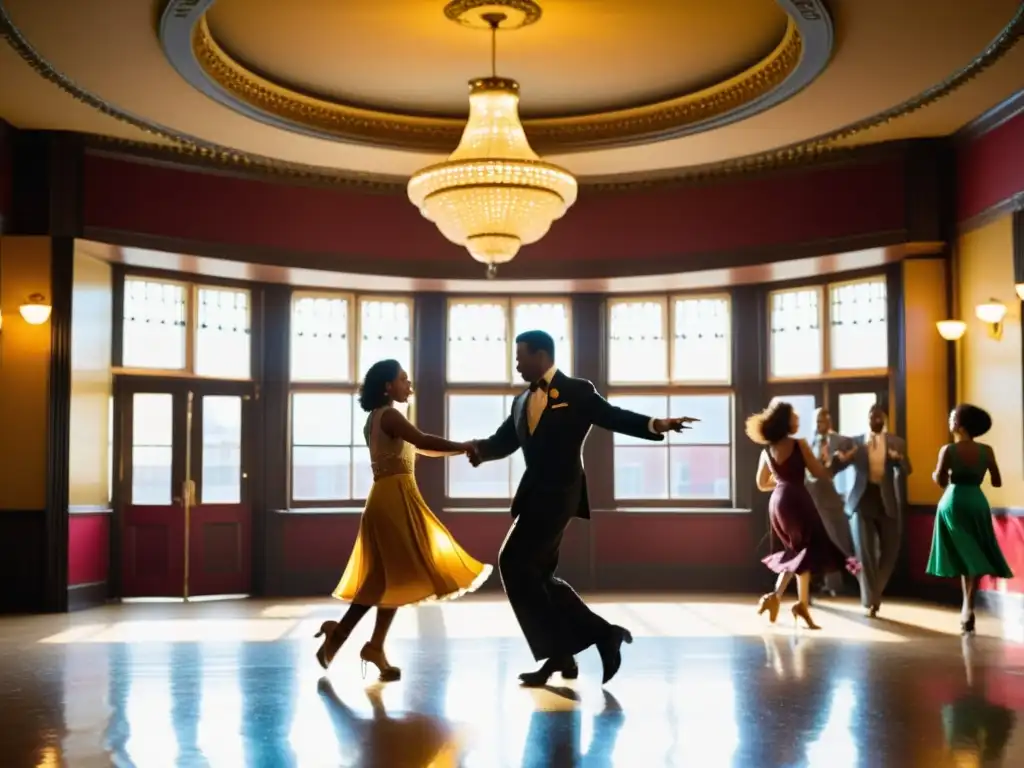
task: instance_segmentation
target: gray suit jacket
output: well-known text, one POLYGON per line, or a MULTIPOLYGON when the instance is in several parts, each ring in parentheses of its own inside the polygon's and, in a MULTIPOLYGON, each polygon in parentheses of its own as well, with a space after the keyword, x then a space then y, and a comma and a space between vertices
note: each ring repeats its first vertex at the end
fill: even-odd
MULTIPOLYGON (((887 459, 880 488, 886 517, 899 518, 902 500, 900 486, 900 480, 904 479, 913 471, 906 453, 906 444, 903 439, 892 434, 884 433, 887 452, 894 451, 900 455, 900 460, 887 459)), ((834 461, 830 469, 835 474, 848 467, 853 467, 854 473, 853 485, 846 499, 847 514, 852 517, 858 510, 861 500, 870 480, 870 474, 867 435, 844 439, 848 441, 841 450, 847 451, 852 447, 857 450, 848 462, 834 461)))

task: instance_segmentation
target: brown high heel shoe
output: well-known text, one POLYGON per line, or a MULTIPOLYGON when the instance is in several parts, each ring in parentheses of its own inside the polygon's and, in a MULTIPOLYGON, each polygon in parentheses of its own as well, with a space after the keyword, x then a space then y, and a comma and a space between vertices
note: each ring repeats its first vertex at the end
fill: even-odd
POLYGON ((767 611, 769 616, 769 621, 775 624, 779 612, 781 603, 779 597, 774 593, 767 593, 759 599, 757 613, 759 616, 767 611))
POLYGON ((314 636, 315 639, 325 635, 325 638, 316 653, 316 657, 318 662, 323 669, 327 670, 337 652, 340 648, 346 638, 342 638, 338 640, 335 638, 338 622, 331 620, 322 623, 319 630, 314 636))
POLYGON ((374 647, 367 643, 362 648, 360 652, 360 657, 362 661, 362 674, 365 680, 367 664, 370 663, 374 664, 379 670, 379 680, 382 682, 390 682, 399 680, 401 677, 401 669, 390 665, 383 650, 374 647))
POLYGON ((799 620, 802 619, 805 623, 807 629, 815 630, 819 630, 822 628, 815 624, 807 607, 801 603, 793 604, 791 611, 794 619, 794 623, 799 624, 799 620))

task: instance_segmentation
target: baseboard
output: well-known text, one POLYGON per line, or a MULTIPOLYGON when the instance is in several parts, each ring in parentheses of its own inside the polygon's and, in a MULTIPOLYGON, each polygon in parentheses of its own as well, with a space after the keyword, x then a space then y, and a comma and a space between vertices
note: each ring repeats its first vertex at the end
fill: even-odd
POLYGON ((46 531, 46 519, 43 509, 27 510, 0 510, 0 585, 0 614, 42 613, 46 610, 44 588, 45 566, 44 546, 46 531))
POLYGON ((68 587, 68 608, 70 612, 98 607, 106 604, 109 598, 109 590, 108 583, 104 581, 72 586, 68 587))

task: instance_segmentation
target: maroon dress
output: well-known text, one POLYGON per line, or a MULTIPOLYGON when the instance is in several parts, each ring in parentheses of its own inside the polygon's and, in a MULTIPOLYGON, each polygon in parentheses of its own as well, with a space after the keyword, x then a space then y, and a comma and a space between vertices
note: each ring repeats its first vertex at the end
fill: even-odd
POLYGON ((845 555, 831 540, 805 483, 806 464, 799 444, 794 444, 791 454, 781 463, 776 462, 768 449, 764 450, 777 484, 769 500, 769 517, 774 536, 782 546, 782 550, 774 553, 763 559, 764 564, 777 573, 781 572, 822 574, 844 569, 856 572, 856 562, 845 555))

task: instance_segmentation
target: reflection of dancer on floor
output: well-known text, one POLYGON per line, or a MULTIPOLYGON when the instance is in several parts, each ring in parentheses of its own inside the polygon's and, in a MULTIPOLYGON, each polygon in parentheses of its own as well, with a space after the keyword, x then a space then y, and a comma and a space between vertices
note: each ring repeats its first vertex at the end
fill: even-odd
POLYGON ((406 403, 413 390, 407 374, 396 360, 385 360, 375 363, 366 374, 359 396, 360 406, 369 413, 364 431, 369 450, 374 481, 362 515, 358 536, 346 568, 333 596, 352 604, 339 622, 325 621, 316 636, 327 635, 316 657, 325 669, 361 618, 375 605, 377 612, 373 636, 360 652, 361 659, 378 667, 382 680, 399 680, 401 671, 388 663, 382 646, 398 607, 441 599, 457 597, 482 585, 492 569, 470 557, 429 509, 419 491, 414 474, 415 453, 438 457, 466 453, 473 446, 422 433, 393 407, 393 403, 406 403))
POLYGON ((989 503, 980 487, 987 471, 993 487, 1001 487, 1001 476, 993 449, 975 440, 991 428, 992 420, 987 412, 973 405, 962 404, 950 414, 949 427, 955 441, 941 448, 933 478, 945 491, 937 506, 931 551, 926 570, 932 576, 961 579, 963 594, 961 629, 963 634, 973 633, 975 626, 975 598, 981 576, 989 575, 1007 579, 1013 576, 996 540, 989 503))
POLYGON ((370 718, 361 718, 340 699, 330 682, 325 677, 318 683, 318 690, 330 717, 340 744, 346 745, 356 742, 359 746, 358 765, 370 768, 394 768, 401 766, 411 768, 455 768, 458 764, 459 746, 456 734, 441 721, 418 713, 409 713, 400 718, 390 717, 385 710, 379 686, 368 688, 365 692, 373 712, 370 718))
POLYGON ((758 614, 768 611, 771 622, 776 621, 783 593, 795 573, 798 580, 798 603, 792 607, 794 622, 802 619, 808 628, 818 629, 809 612, 811 574, 822 574, 845 567, 856 571, 856 565, 830 539, 805 483, 805 472, 809 471, 820 482, 831 482, 831 474, 816 458, 805 440, 791 437, 799 430, 799 416, 788 402, 777 401, 759 414, 752 415, 746 422, 746 434, 755 442, 766 446, 761 455, 756 478, 758 490, 771 491, 769 514, 772 531, 784 549, 765 558, 763 562, 778 575, 774 591, 764 595, 759 601, 758 614))

